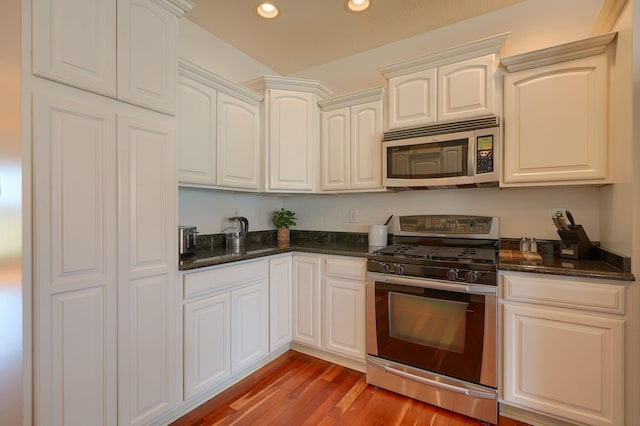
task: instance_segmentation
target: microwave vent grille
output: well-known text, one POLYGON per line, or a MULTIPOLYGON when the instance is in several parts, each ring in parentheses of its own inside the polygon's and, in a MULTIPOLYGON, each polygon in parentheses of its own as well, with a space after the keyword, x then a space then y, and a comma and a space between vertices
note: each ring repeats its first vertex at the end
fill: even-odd
POLYGON ((454 122, 440 123, 421 127, 402 129, 385 132, 383 141, 390 141, 406 139, 443 134, 470 131, 487 128, 499 127, 499 117, 495 115, 476 119, 454 122))

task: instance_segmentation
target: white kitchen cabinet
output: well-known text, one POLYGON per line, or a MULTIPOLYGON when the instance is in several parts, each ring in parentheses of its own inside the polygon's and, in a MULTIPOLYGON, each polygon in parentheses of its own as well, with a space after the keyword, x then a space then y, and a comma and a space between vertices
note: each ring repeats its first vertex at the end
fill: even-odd
POLYGON ((501 284, 503 368, 501 394, 503 403, 572 422, 594 425, 624 425, 624 333, 626 320, 625 285, 598 280, 583 279, 546 275, 542 277, 521 273, 503 273, 501 284))
POLYGON ((175 113, 178 28, 178 19, 194 6, 190 0, 173 1, 169 0, 124 0, 110 1, 34 0, 33 8, 32 32, 33 36, 33 73, 39 76, 169 114, 175 113))
POLYGON ((364 361, 366 354, 366 263, 361 259, 352 259, 344 257, 326 256, 324 263, 323 285, 324 289, 324 310, 323 314, 324 324, 324 349, 336 353, 364 361))
POLYGON ((231 375, 231 315, 231 301, 229 293, 224 293, 184 305, 184 398, 189 399, 206 389, 214 386, 231 375))
POLYGON ((505 126, 504 159, 502 186, 518 186, 608 183, 608 135, 608 69, 606 47, 615 35, 608 34, 594 38, 502 59, 509 72, 505 77, 505 126))
POLYGON ((290 345, 292 338, 292 284, 293 280, 292 271, 292 255, 273 258, 269 260, 269 302, 270 346, 269 351, 273 352, 280 348, 290 345))
POLYGON ((384 89, 372 89, 326 100, 319 103, 322 108, 321 177, 321 190, 326 191, 367 190, 382 189, 382 148, 383 126, 383 103, 384 89))
POLYGON ((293 261, 293 341, 317 348, 321 348, 322 344, 321 327, 322 323, 321 298, 321 257, 316 255, 310 255, 294 254, 293 261))
POLYGON ((264 136, 266 157, 265 162, 265 192, 313 192, 318 190, 319 182, 320 147, 320 110, 317 102, 333 94, 330 90, 317 81, 268 76, 245 83, 244 85, 256 91, 264 93, 264 136))
POLYGON ((260 170, 261 155, 260 134, 260 103, 262 97, 254 92, 222 78, 181 58, 179 72, 177 106, 178 134, 178 177, 180 185, 254 191, 260 189, 262 185, 260 170))
POLYGON ((90 103, 36 93, 33 98, 34 246, 34 400, 34 420, 36 424, 97 425, 117 425, 117 313, 116 210, 116 179, 115 112, 97 102, 90 103))
POLYGON ((111 97, 116 97, 116 1, 90 0, 79 2, 75 0, 33 0, 32 30, 33 74, 111 97))
POLYGON ((269 351, 269 264, 267 260, 257 260, 238 264, 224 265, 208 270, 188 273, 183 276, 184 292, 184 399, 188 400, 205 393, 228 378, 265 358, 269 351))
POLYGON ((173 408, 177 401, 175 390, 175 306, 174 287, 176 263, 176 216, 177 194, 175 175, 175 129, 163 120, 148 120, 119 114, 118 119, 118 313, 118 402, 119 424, 144 424, 173 408))
POLYGON ((388 81, 388 129, 393 129, 422 126, 440 122, 459 120, 496 114, 500 115, 501 107, 496 70, 499 62, 499 54, 508 36, 507 33, 452 48, 387 66, 378 69, 388 81))

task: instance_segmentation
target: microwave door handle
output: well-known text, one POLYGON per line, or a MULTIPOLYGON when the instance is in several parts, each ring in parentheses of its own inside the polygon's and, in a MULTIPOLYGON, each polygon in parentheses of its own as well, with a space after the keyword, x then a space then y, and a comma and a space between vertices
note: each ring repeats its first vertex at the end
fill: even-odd
POLYGON ((441 382, 422 377, 387 366, 383 366, 384 370, 389 373, 411 380, 415 381, 435 387, 446 390, 467 395, 468 396, 487 399, 495 399, 495 393, 489 392, 485 392, 461 387, 441 382))

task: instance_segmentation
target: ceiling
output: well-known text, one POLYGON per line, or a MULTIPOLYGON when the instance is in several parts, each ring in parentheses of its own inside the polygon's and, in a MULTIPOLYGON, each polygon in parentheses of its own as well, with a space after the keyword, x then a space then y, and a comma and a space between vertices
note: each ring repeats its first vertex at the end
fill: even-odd
POLYGON ((260 19, 254 11, 259 0, 195 0, 196 6, 185 16, 217 37, 282 75, 287 75, 325 63, 420 34, 457 22, 513 5, 524 0, 371 0, 371 7, 366 11, 358 14, 347 12, 344 7, 344 0, 272 0, 281 10, 280 16, 271 20, 260 19))

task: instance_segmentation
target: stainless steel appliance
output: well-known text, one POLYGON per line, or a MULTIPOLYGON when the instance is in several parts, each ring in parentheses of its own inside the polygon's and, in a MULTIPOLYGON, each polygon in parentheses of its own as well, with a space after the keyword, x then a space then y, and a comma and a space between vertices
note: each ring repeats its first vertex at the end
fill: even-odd
POLYGON ((494 217, 468 216, 416 215, 396 218, 393 244, 369 254, 367 262, 368 275, 367 294, 367 356, 366 375, 368 383, 491 423, 497 423, 497 291, 498 219, 494 217))
POLYGON ((242 217, 230 217, 229 221, 231 224, 230 228, 226 228, 226 239, 227 251, 234 254, 240 254, 245 252, 245 241, 249 228, 248 218, 242 217))
POLYGON ((457 187, 480 186, 497 186, 499 178, 499 120, 496 116, 460 122, 443 123, 417 128, 396 130, 385 133, 383 141, 383 157, 384 185, 388 187, 405 188, 457 187))
POLYGON ((190 254, 194 252, 196 248, 196 238, 198 232, 196 226, 179 226, 179 236, 178 240, 179 244, 179 255, 185 255, 190 254))

